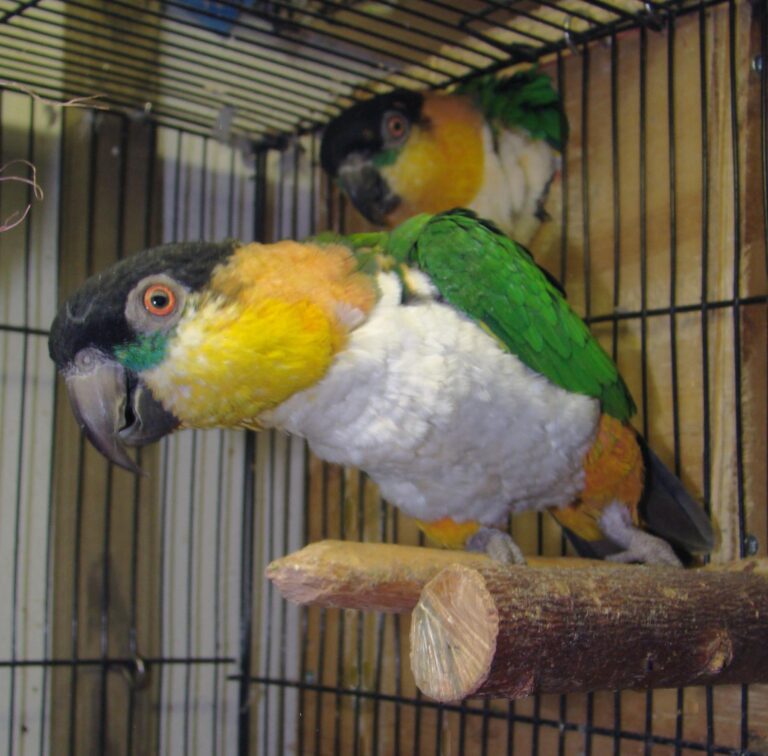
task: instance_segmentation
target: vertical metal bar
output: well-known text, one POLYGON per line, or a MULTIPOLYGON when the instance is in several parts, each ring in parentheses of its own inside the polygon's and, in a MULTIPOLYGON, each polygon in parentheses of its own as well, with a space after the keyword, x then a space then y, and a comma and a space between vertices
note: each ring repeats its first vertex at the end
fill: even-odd
MULTIPOLYGON (((12 756, 14 752, 16 689, 16 667, 18 643, 19 603, 19 574, 21 553, 22 484, 24 472, 24 431, 25 427, 29 341, 29 334, 25 332, 21 335, 22 341, 22 351, 21 355, 22 375, 19 413, 20 421, 19 428, 17 472, 16 477, 16 497, 14 518, 13 579, 11 603, 11 658, 13 665, 10 669, 10 684, 8 730, 8 754, 12 756)), ((24 326, 29 327, 29 301, 31 253, 29 226, 24 227, 24 326)), ((35 112, 34 101, 30 100, 30 119, 27 132, 27 153, 29 162, 34 165, 35 156, 33 136, 35 127, 35 112)), ((27 186, 27 203, 31 205, 34 198, 31 186, 27 186)))
MULTIPOLYGON (((189 479, 189 487, 187 519, 188 536, 187 549, 186 580, 186 611, 184 632, 186 636, 185 651, 188 660, 192 654, 192 638, 193 618, 192 605, 193 599, 194 565, 193 557, 196 480, 197 432, 193 430, 191 444, 191 465, 192 473, 189 479)), ((184 709, 182 731, 182 747, 183 753, 189 753, 189 738, 192 665, 188 664, 183 665, 184 685, 184 709)), ((187 222, 190 216, 189 193, 185 193, 185 205, 184 214, 187 222)), ((191 167, 187 168, 188 181, 191 185, 191 167)), ((182 236, 185 240, 188 234, 188 230, 185 226, 182 236)))
MULTIPOLYGON (((317 155, 318 147, 317 132, 312 132, 309 141, 309 230, 310 234, 315 232, 317 223, 316 219, 317 205, 316 189, 317 173, 317 155)), ((309 536, 310 484, 309 457, 309 451, 305 441, 303 455, 304 475, 303 530, 302 545, 308 544, 309 536)), ((309 624, 309 608, 300 606, 301 635, 302 641, 300 653, 299 680, 303 683, 307 682, 307 655, 309 624)), ((305 752, 304 731, 304 710, 306 703, 306 696, 305 689, 300 685, 298 692, 297 751, 300 755, 305 752)))
MULTIPOLYGON (((256 436, 253 431, 246 431, 245 452, 241 545, 240 635, 240 649, 238 735, 238 756, 248 756, 250 739, 250 706, 249 702, 252 653, 253 575, 254 557, 255 509, 256 496, 255 465, 256 436)), ((254 210, 254 240, 263 240, 265 236, 266 206, 266 153, 262 151, 257 154, 256 163, 254 210)))
POLYGON ((438 705, 436 712, 435 725, 435 737, 434 741, 435 751, 435 756, 442 756, 443 751, 442 746, 442 734, 444 714, 444 709, 442 705, 438 705))
MULTIPOLYGON (((669 278, 670 294, 670 345, 674 470, 679 477, 681 469, 680 450, 679 380, 678 375, 676 293, 677 281, 677 186, 676 141, 675 74, 675 42, 676 20, 674 8, 667 17, 667 88, 668 138, 670 231, 670 274, 669 278)), ((680 755, 684 718, 684 691, 680 687, 677 692, 677 706, 675 718, 675 753, 680 755)))
MULTIPOLYGON (((78 588, 80 580, 80 571, 81 567, 79 558, 80 546, 82 538, 82 507, 85 447, 82 433, 78 443, 79 449, 76 494, 75 530, 72 555, 74 567, 73 574, 73 592, 71 606, 70 637, 71 658, 73 662, 78 659, 79 615, 79 599, 78 588)), ((70 673, 70 684, 68 750, 70 756, 76 756, 76 713, 79 677, 77 665, 73 664, 70 673)))
MULTIPOLYGON (((107 485, 105 495, 105 514, 102 561, 102 585, 100 626, 100 654, 102 662, 100 670, 100 703, 101 713, 98 739, 100 752, 104 752, 106 748, 108 728, 108 683, 109 661, 109 633, 110 629, 109 614, 111 599, 110 583, 111 579, 111 565, 110 554, 112 511, 113 466, 110 465, 107 472, 107 485)), ((123 237, 125 218, 125 201, 126 161, 125 154, 127 142, 127 122, 124 116, 120 121, 120 157, 118 165, 118 174, 115 182, 118 189, 117 216, 117 224, 115 240, 118 260, 123 257, 123 237)), ((135 475, 133 484, 137 485, 135 475)))
POLYGON ((486 698, 483 702, 482 727, 481 732, 481 756, 487 756, 489 751, 490 733, 490 722, 491 716, 490 701, 486 698))
MULTIPOLYGON (((269 487, 265 499, 269 512, 269 524, 266 536, 266 560, 271 562, 274 558, 275 524, 278 518, 274 498, 276 471, 276 446, 275 431, 270 431, 268 435, 270 468, 269 487)), ((264 673, 267 678, 271 677, 272 655, 273 651, 271 606, 273 598, 273 587, 270 580, 266 586, 266 605, 269 609, 265 620, 267 624, 267 632, 264 644, 264 673)), ((277 236, 281 237, 284 233, 283 219, 285 207, 285 164, 286 152, 282 151, 279 157, 279 171, 277 185, 277 197, 275 214, 277 219, 277 236)), ((269 753, 269 738, 273 722, 270 716, 270 684, 267 682, 263 700, 263 720, 265 724, 263 735, 263 753, 269 753)), ((284 688, 280 687, 275 691, 278 697, 278 717, 284 700, 284 688)), ((276 725, 279 732, 281 723, 278 719, 276 725)), ((280 748, 277 753, 283 753, 280 748)))
POLYGON ((701 0, 699 11, 699 64, 700 86, 700 117, 702 152, 701 156, 702 186, 701 272, 700 287, 700 295, 702 306, 702 360, 703 372, 702 376, 703 418, 703 488, 704 504, 709 514, 711 510, 711 423, 709 401, 710 380, 709 369, 709 340, 708 336, 709 314, 708 302, 709 254, 709 207, 710 203, 709 136, 708 120, 709 114, 707 75, 708 52, 706 42, 706 13, 704 0, 701 0))
MULTIPOLYGON (((279 676, 281 680, 286 680, 286 666, 288 650, 286 646, 287 604, 286 600, 280 600, 280 626, 281 630, 280 637, 279 676)), ((279 723, 277 753, 285 753, 285 736, 286 724, 285 703, 286 687, 281 685, 278 692, 279 715, 278 719, 279 723)), ((285 445, 285 451, 283 499, 285 512, 289 512, 291 469, 291 442, 289 438, 285 445)), ((283 518, 283 538, 280 556, 287 554, 289 550, 289 531, 288 524, 289 518, 283 518)), ((296 238, 294 220, 292 220, 293 227, 292 238, 296 238)), ((295 653, 295 649, 291 649, 291 654, 295 653)))
MULTIPOLYGON (((129 653, 132 659, 136 659, 138 655, 137 628, 138 624, 138 572, 139 550, 140 512, 140 482, 136 480, 133 487, 132 508, 132 530, 133 536, 131 546, 129 617, 129 653)), ((129 689, 129 704, 127 716, 127 731, 126 754, 133 754, 133 737, 136 696, 135 686, 131 685, 129 689)), ((143 458, 142 449, 137 448, 137 463, 141 468, 143 458)), ((149 191, 145 196, 149 197, 149 191)))
MULTIPOLYGON (((559 279, 561 283, 565 282, 567 274, 568 236, 568 212, 569 208, 568 195, 568 179, 569 175, 568 160, 569 148, 567 139, 562 148, 561 179, 561 217, 560 222, 561 228, 560 261, 560 268, 559 279)), ((557 56, 557 82, 560 98, 564 107, 566 100, 566 74, 562 52, 558 49, 557 56)))
MULTIPOLYGON (((344 664, 343 666, 346 629, 344 613, 336 609, 339 615, 336 654, 336 687, 334 719, 334 741, 333 752, 337 756, 342 753, 341 725, 343 698, 340 691, 344 683, 344 664)), ((340 476, 339 513, 339 539, 344 541, 347 537, 345 523, 346 481, 345 473, 342 469, 340 476)), ((340 215, 340 231, 344 233, 344 218, 342 212, 344 205, 343 201, 339 201, 340 215)))
MULTIPOLYGON (((135 477, 132 501, 132 527, 133 537, 131 545, 129 616, 129 655, 135 659, 138 655, 138 577, 140 522, 140 498, 141 490, 140 479, 135 477)), ((144 189, 144 220, 143 245, 147 248, 151 243, 151 209, 154 198, 153 193, 156 164, 156 127, 150 124, 146 142, 148 146, 146 177, 146 183, 144 189)), ((129 703, 127 719, 127 732, 126 753, 131 754, 133 750, 133 737, 136 696, 135 686, 131 686, 129 692, 129 703)), ((142 449, 137 448, 137 463, 141 467, 143 458, 142 449)), ((127 163, 128 158, 127 150, 123 147, 121 161, 127 163)), ((124 252, 122 241, 120 255, 124 252)), ((121 241, 123 237, 122 231, 120 237, 121 241)))
MULTIPOLYGON (((269 510, 269 524, 265 539, 265 549, 267 561, 272 561, 274 557, 274 550, 273 545, 276 514, 274 502, 275 456, 275 431, 269 431, 265 439, 268 443, 269 453, 269 489, 265 497, 265 503, 269 510)), ((263 620, 267 625, 266 637, 264 641, 264 677, 271 678, 272 644, 272 628, 271 605, 273 596, 271 586, 266 585, 266 601, 267 613, 263 620)), ((268 754, 270 737, 273 721, 270 715, 270 683, 266 682, 263 692, 263 714, 262 753, 268 754)), ((282 233, 281 212, 282 183, 283 178, 281 154, 281 166, 278 195, 278 235, 282 233)))
POLYGON ((581 175, 582 219, 583 265, 584 289, 584 310, 585 316, 588 320, 592 314, 591 301, 591 287, 590 283, 591 275, 589 177, 589 91, 590 57, 589 47, 585 44, 581 49, 582 70, 581 87, 581 134, 582 152, 581 175))
MULTIPOLYGON (((393 619, 395 675, 395 695, 399 698, 402 694, 402 654, 400 628, 400 615, 396 614, 393 619)), ((398 700, 395 704, 395 737, 394 756, 400 756, 401 705, 398 700)), ((399 511, 393 507, 389 507, 392 514, 392 543, 398 543, 399 529, 399 511)), ((386 506, 382 499, 382 507, 386 506)))
MULTIPOLYGON (((639 119, 640 123, 639 156, 639 198, 640 248, 641 346, 641 403, 643 416, 642 425, 643 436, 649 440, 648 395, 648 323, 647 319, 648 297, 647 223, 647 29, 641 26, 640 35, 639 119)), ((652 748, 653 718, 653 693, 649 689, 646 693, 645 732, 645 754, 650 756, 652 748)))
MULTIPOLYGON (((81 432, 79 442, 78 472, 76 498, 75 535, 73 557, 75 567, 73 571, 73 585, 71 635, 72 661, 78 660, 79 620, 80 603, 79 598, 79 589, 81 570, 80 548, 82 539, 85 454, 85 445, 84 436, 81 432)), ((87 197, 88 195, 88 218, 86 244, 86 275, 93 273, 93 249, 94 227, 96 217, 95 206, 95 191, 97 155, 97 146, 95 130, 95 119, 91 119, 89 126, 89 168, 87 197)), ((77 665, 72 666, 70 689, 71 693, 69 714, 70 726, 68 748, 70 754, 76 754, 76 721, 78 685, 79 678, 77 665)))
MULTIPOLYGON (((581 164, 582 229, 583 268, 584 290, 584 315, 588 320, 592 314, 591 291, 591 257, 590 234, 591 223, 589 194, 590 190, 589 165, 589 107, 590 53, 589 48, 586 44, 580 48, 582 65, 581 72, 581 140, 582 147, 581 164)), ((588 692, 586 698, 586 714, 584 736, 584 750, 585 756, 590 756, 592 749, 594 705, 594 693, 588 692)))
POLYGON ((506 750, 507 756, 514 756, 514 744, 515 722, 515 715, 514 702, 509 700, 507 707, 506 714, 507 727, 506 738, 506 750))
MULTIPOLYGON (((615 32, 610 36, 610 103, 611 137, 612 192, 613 214, 613 291, 612 304, 614 317, 621 304, 621 211, 619 133, 619 81, 618 70, 619 66, 618 51, 619 39, 615 32)), ((614 729, 613 738, 613 756, 620 756, 621 743, 622 696, 620 691, 615 691, 613 697, 613 707, 614 711, 613 722, 614 729)), ((611 352, 614 361, 618 362, 619 328, 619 319, 612 317, 611 352)))
MULTIPOLYGON (((192 471, 189 483, 188 540, 187 556, 186 617, 186 654, 188 659, 193 658, 194 598, 195 570, 195 521, 197 510, 195 503, 197 492, 197 475, 198 431, 193 431, 191 449, 192 471)), ((190 731, 191 723, 190 708, 196 706, 192 698, 192 675, 198 673, 193 664, 187 663, 184 668, 185 682, 183 736, 183 745, 184 753, 189 753, 190 731)), ((205 238, 205 211, 207 183, 208 138, 202 138, 201 175, 199 194, 199 210, 197 234, 199 238, 205 238)), ((189 219, 189 207, 187 207, 187 216, 189 219)))
MULTIPOLYGON (((733 234, 734 254, 732 271, 733 283, 734 315, 733 320, 734 354, 735 413, 738 511, 739 539, 739 555, 743 558, 746 554, 745 480, 744 467, 743 422, 743 406, 741 372, 741 311, 739 303, 741 292, 741 205, 739 147, 739 129, 737 103, 736 32, 736 8, 734 0, 728 0, 729 24, 729 59, 730 115, 733 188, 733 205, 734 223, 733 234)), ((746 749, 746 740, 741 746, 746 749)))
MULTIPOLYGON (((339 691, 343 687, 344 673, 343 663, 346 631, 344 614, 336 609, 339 615, 336 654, 336 693, 334 703, 334 742, 333 753, 338 756, 342 753, 341 726, 343 698, 339 691)), ((344 541, 347 536, 345 518, 346 486, 346 474, 343 469, 340 473, 339 510, 339 538, 344 541)), ((338 199, 337 209, 338 215, 337 227, 342 234, 346 232, 346 202, 345 197, 340 195, 338 199)))
MULTIPOLYGON (((223 533, 222 524, 224 514, 223 505, 224 469, 225 463, 226 431, 219 430, 218 434, 219 440, 219 451, 217 463, 217 507, 215 541, 216 545, 215 571, 214 580, 215 589, 214 596, 214 645, 215 653, 218 655, 222 646, 221 631, 221 597, 225 589, 222 579, 222 558, 226 548, 222 540, 223 533)), ((226 227, 228 236, 234 239, 237 235, 235 229, 236 181, 236 149, 230 146, 227 216, 226 227)), ((218 753, 220 705, 219 701, 220 685, 220 666, 216 664, 213 671, 214 699, 212 711, 212 740, 214 753, 218 753)))
MULTIPOLYGON (((763 221, 764 235, 768 239, 768 8, 765 1, 754 6, 759 9, 760 25, 760 55, 759 59, 760 89, 760 134, 762 178, 763 221)), ((766 274, 768 275, 768 240, 764 245, 764 250, 766 274)))
MULTIPOLYGON (((561 284, 565 283, 567 272, 567 261, 569 245, 568 232, 568 179, 569 175, 568 162, 569 147, 567 139, 562 146, 561 181, 560 252, 560 263, 559 280, 561 284)), ((566 73, 562 51, 558 50, 556 60, 557 88, 565 113, 566 93, 566 73)), ((514 721, 515 703, 511 700, 507 705, 507 751, 510 755, 514 748, 514 721)), ((558 711, 560 724, 565 723, 567 716, 567 695, 562 695, 559 699, 558 711)), ((562 756, 565 752, 565 741, 566 729, 561 726, 558 731, 558 756, 562 756)), ((564 529, 561 533, 561 553, 565 554, 567 541, 564 529)))
MULTIPOLYGON (((739 556, 743 558, 747 552, 744 452, 743 405, 742 384, 741 311, 739 303, 741 292, 741 175, 739 149, 739 126, 737 104, 738 83, 736 61, 736 6, 734 0, 728 0, 729 38, 729 58, 730 116, 733 186, 733 207, 734 221, 733 238, 734 254, 732 271, 734 308, 733 315, 734 373, 735 399, 736 473, 738 502, 739 556)), ((748 711, 749 690, 747 685, 741 685, 741 750, 747 750, 749 742, 748 711)))
POLYGON ((558 703, 558 756, 565 756, 566 751, 565 734, 566 733, 565 724, 567 720, 567 699, 566 695, 560 695, 558 703))
MULTIPOLYGON (((364 539, 364 522, 365 514, 364 501, 366 474, 360 469, 357 474, 358 478, 357 507, 357 540, 361 543, 364 539)), ((363 612, 358 610, 357 615, 357 691, 364 690, 363 672, 364 668, 363 647, 364 632, 363 621, 363 612)), ((361 695, 354 698, 354 733, 358 733, 362 730, 360 726, 361 710, 361 695)), ((354 737, 353 748, 353 756, 359 756, 360 738, 354 737)), ((376 737, 375 731, 372 736, 376 737)))
POLYGON ((111 568, 109 555, 110 551, 110 537, 112 513, 113 465, 108 465, 104 502, 105 513, 102 542, 102 579, 100 609, 100 627, 99 650, 101 663, 99 670, 99 705, 98 748, 100 753, 104 753, 106 749, 108 726, 108 716, 107 695, 109 663, 109 615, 111 568))
MULTIPOLYGON (((462 701, 458 714, 459 716, 459 756, 463 756, 465 749, 467 722, 467 711, 462 701)), ((436 726, 436 755, 440 756, 441 752, 441 737, 443 725, 444 712, 441 706, 437 711, 436 726)))
MULTIPOLYGON (((216 434, 218 441, 217 468, 217 484, 216 521, 214 537, 216 548, 214 568, 214 590, 213 603, 214 629, 214 654, 219 656, 221 647, 221 595, 225 589, 222 583, 222 556, 225 551, 226 547, 222 540, 223 496, 226 435, 226 431, 218 430, 216 434)), ((216 663, 213 667, 213 701, 211 715, 211 733, 212 753, 218 753, 217 741, 219 736, 220 696, 220 665, 216 663)), ((232 160, 230 165, 229 184, 229 217, 227 235, 234 237, 232 218, 232 211, 234 191, 234 151, 232 150, 232 160)))
MULTIPOLYGON (((301 143, 297 140, 293 145, 292 160, 290 221, 289 236, 294 239, 298 237, 299 172, 302 150, 301 143)), ((282 681, 286 679, 287 650, 286 646, 287 602, 281 599, 280 604, 280 618, 281 638, 279 662, 279 676, 282 681)), ((283 511, 288 512, 291 499, 290 492, 291 468, 291 441, 287 440, 285 450, 286 459, 285 461, 283 494, 284 498, 283 511)), ((285 686, 280 686, 278 693, 279 712, 278 753, 283 753, 285 749, 285 700, 286 690, 285 686)), ((290 518, 283 518, 283 534, 282 547, 280 556, 287 554, 290 546, 288 522, 290 518)))
POLYGON ((241 522, 241 560, 240 565, 241 581, 240 604, 240 680, 238 726, 238 755, 247 756, 250 751, 250 682, 252 651, 253 571, 254 554, 253 550, 255 511, 255 466, 256 436, 254 432, 247 431, 245 441, 245 460, 243 486, 243 508, 241 522))
MULTIPOLYGON (((376 616, 376 652, 374 690, 376 695, 374 699, 372 751, 374 756, 378 756, 379 752, 380 706, 379 694, 381 693, 384 655, 383 651, 384 647, 385 619, 386 615, 380 611, 376 616)), ((379 540, 383 543, 387 541, 387 511, 379 495, 379 540)), ((398 728, 394 730, 395 744, 399 742, 398 728)))
MULTIPOLYGON (((611 140, 612 187, 613 215, 613 303, 614 314, 618 311, 621 301, 621 212, 619 138, 618 107, 619 94, 618 67, 618 37, 614 32, 610 38, 610 84, 611 140)), ((612 318, 612 356, 615 362, 618 358, 618 319, 612 318)))
MULTIPOLYGON (((162 549, 158 597, 158 609, 159 625, 158 632, 161 655, 164 648, 164 622, 166 565, 167 523, 169 504, 168 492, 169 488, 170 446, 170 441, 166 438, 163 442, 162 461, 162 478, 161 515, 160 542, 162 549)), ((180 237, 180 217, 179 208, 181 189, 181 151, 182 135, 180 131, 176 131, 173 195, 171 214, 172 239, 167 241, 178 241, 180 237)), ((163 702, 163 672, 161 667, 158 683, 158 700, 163 702)), ((160 753, 162 726, 162 719, 157 729, 156 744, 156 752, 160 753)))
MULTIPOLYGON (((323 538, 327 538, 328 532, 328 463, 322 462, 321 467, 321 533, 323 538)), ((318 682, 321 686, 324 681, 326 631, 327 615, 325 609, 320 609, 319 619, 318 662, 318 682)), ((322 692, 318 691, 315 700, 315 732, 314 753, 319 756, 321 752, 323 719, 322 715, 322 692)))
MULTIPOLYGON (((48 474, 49 484, 48 507, 46 531, 45 602, 43 636, 44 640, 43 653, 48 658, 51 649, 52 623, 51 612, 53 602, 52 583, 54 542, 52 537, 54 524, 54 487, 56 464, 56 446, 59 393, 59 381, 55 379, 53 389, 51 444, 50 465, 48 474)), ((65 137, 66 131, 65 127, 66 117, 62 115, 60 122, 58 181, 57 194, 56 267, 57 277, 61 272, 62 267, 63 211, 63 193, 61 185, 63 181, 66 147, 65 137)), ((45 753, 49 740, 46 731, 50 729, 50 713, 48 703, 49 665, 44 665, 42 673, 41 699, 43 703, 42 715, 43 725, 40 729, 39 753, 45 753)))

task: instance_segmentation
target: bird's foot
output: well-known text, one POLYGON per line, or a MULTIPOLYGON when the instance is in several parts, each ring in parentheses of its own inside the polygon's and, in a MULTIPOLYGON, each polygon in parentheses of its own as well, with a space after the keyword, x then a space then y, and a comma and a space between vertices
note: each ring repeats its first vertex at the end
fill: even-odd
POLYGON ((602 514, 599 523, 601 529, 608 538, 624 549, 619 552, 605 557, 606 561, 625 563, 636 562, 681 567, 682 564, 669 544, 662 539, 639 529, 632 523, 629 511, 623 503, 617 501, 609 505, 602 514))
POLYGON ((466 549, 470 551, 484 553, 495 561, 505 564, 512 564, 525 565, 526 561, 519 547, 508 534, 495 528, 487 527, 482 527, 466 541, 466 549))

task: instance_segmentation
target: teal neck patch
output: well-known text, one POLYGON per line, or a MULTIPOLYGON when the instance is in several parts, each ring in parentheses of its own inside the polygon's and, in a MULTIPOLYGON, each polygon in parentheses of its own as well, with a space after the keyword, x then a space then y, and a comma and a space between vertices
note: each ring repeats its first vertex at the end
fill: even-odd
POLYGON ((156 332, 151 334, 140 335, 136 342, 117 346, 114 350, 115 357, 123 366, 135 372, 140 372, 154 367, 162 362, 166 354, 169 332, 156 332))
POLYGON ((391 165, 395 163, 398 157, 399 151, 395 149, 387 149, 373 156, 372 161, 373 165, 379 168, 391 165))

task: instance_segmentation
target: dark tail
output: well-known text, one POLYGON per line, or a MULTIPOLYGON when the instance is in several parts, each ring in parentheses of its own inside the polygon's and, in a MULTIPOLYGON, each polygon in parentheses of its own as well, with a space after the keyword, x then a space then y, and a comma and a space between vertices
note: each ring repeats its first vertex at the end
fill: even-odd
POLYGON ((642 439, 638 436, 644 456, 646 477, 644 494, 640 504, 640 513, 647 526, 648 530, 668 541, 673 545, 690 553, 708 553, 714 548, 715 538, 711 522, 701 505, 690 496, 679 479, 668 469, 642 439))
MULTIPOLYGON (((638 434, 638 441, 643 452, 645 467, 645 487, 640 506, 640 514, 648 531, 668 541, 684 564, 690 563, 693 554, 710 552, 714 546, 715 539, 712 524, 700 504, 687 492, 682 483, 661 461, 638 434)), ((621 549, 610 540, 586 541, 564 527, 566 534, 579 555, 589 558, 601 559, 621 549)))

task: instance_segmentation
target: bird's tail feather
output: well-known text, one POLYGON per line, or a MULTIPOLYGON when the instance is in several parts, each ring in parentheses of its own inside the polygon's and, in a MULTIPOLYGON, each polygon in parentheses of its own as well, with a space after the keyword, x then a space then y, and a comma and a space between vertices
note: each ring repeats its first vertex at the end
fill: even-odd
POLYGON ((641 438, 640 440, 645 462, 645 485, 643 498, 640 503, 640 513, 647 525, 648 530, 690 553, 705 553, 713 550, 715 539, 712 524, 701 505, 688 493, 682 483, 663 463, 641 438))

